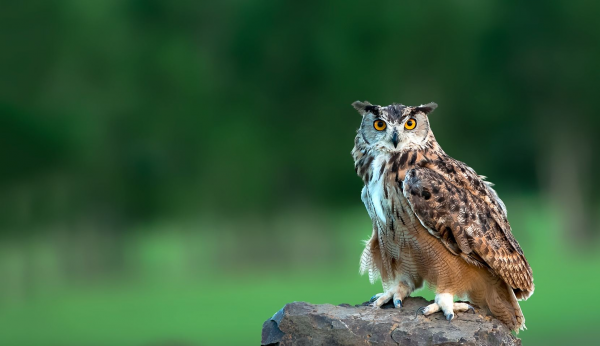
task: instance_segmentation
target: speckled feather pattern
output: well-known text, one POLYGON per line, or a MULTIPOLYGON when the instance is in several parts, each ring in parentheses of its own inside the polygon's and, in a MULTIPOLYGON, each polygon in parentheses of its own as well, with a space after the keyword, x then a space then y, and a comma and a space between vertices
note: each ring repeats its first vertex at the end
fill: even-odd
MULTIPOLYGON (((416 290, 426 282, 438 291, 468 296, 473 303, 490 309, 493 314, 515 331, 524 327, 524 318, 517 301, 528 298, 534 291, 532 272, 520 246, 512 234, 505 207, 490 184, 464 163, 450 157, 441 149, 428 126, 423 141, 395 151, 380 150, 371 143, 367 143, 359 130, 352 153, 356 172, 365 184, 362 194, 362 199, 373 222, 373 231, 361 258, 361 272, 368 272, 371 282, 381 278, 385 290, 399 283, 416 290)), ((385 112, 394 107, 397 121, 419 111, 418 107, 372 106, 364 112, 385 112)))

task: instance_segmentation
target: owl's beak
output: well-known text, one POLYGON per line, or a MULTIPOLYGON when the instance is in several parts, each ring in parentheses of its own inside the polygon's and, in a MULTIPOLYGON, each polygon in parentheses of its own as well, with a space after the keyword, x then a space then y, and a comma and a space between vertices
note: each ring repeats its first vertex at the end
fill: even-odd
POLYGON ((398 138, 398 134, 396 130, 394 130, 392 137, 392 143, 393 143, 395 148, 397 148, 397 146, 399 142, 398 138))

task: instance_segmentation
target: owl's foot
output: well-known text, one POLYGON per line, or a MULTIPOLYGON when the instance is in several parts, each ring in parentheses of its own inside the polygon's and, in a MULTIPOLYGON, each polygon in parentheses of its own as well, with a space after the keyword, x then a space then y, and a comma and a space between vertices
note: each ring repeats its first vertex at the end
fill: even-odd
POLYGON ((383 295, 383 293, 379 293, 375 295, 370 298, 369 303, 374 303, 377 299, 383 295))
POLYGON ((426 316, 430 315, 441 310, 444 314, 447 320, 451 321, 455 316, 454 312, 461 312, 472 311, 474 314, 475 312, 474 308, 470 305, 465 303, 453 303, 453 295, 445 293, 436 295, 435 303, 429 305, 425 307, 422 307, 417 310, 416 315, 420 313, 426 316))
POLYGON ((433 303, 427 306, 421 307, 416 311, 415 316, 416 316, 420 313, 424 315, 424 316, 428 316, 434 313, 439 311, 440 309, 439 305, 435 303, 433 303))
POLYGON ((404 306, 402 302, 403 298, 406 294, 402 290, 398 288, 394 288, 382 293, 376 294, 371 298, 369 302, 375 307, 380 307, 385 304, 392 300, 395 308, 400 308, 404 306))
POLYGON ((399 294, 393 292, 387 291, 389 292, 380 293, 373 296, 369 301, 373 307, 380 307, 385 304, 388 303, 393 297, 394 306, 395 308, 399 308, 403 306, 402 300, 399 295, 399 294))
MULTIPOLYGON (((474 314, 475 312, 474 308, 470 305, 465 303, 454 303, 453 306, 452 311, 448 313, 444 312, 446 319, 450 321, 455 317, 454 312, 461 312, 472 311, 474 314)), ((417 316, 420 313, 426 316, 430 315, 441 310, 440 305, 434 303, 427 306, 419 308, 416 313, 417 316)))

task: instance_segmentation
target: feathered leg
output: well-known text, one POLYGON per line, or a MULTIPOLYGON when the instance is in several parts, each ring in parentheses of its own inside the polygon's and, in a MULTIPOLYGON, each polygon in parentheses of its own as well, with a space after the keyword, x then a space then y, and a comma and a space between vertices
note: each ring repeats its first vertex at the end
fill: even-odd
POLYGON ((419 312, 426 316, 430 315, 441 310, 444 314, 447 320, 450 321, 455 318, 455 312, 465 312, 470 310, 474 312, 474 308, 470 305, 465 303, 454 303, 453 299, 454 295, 450 293, 438 293, 435 298, 435 302, 427 306, 421 308, 417 310, 417 315, 419 312))
POLYGON ((412 291, 409 285, 403 282, 399 282, 398 284, 392 286, 386 291, 373 297, 377 299, 375 299, 372 306, 379 307, 393 299, 394 307, 399 308, 403 306, 402 302, 412 291))

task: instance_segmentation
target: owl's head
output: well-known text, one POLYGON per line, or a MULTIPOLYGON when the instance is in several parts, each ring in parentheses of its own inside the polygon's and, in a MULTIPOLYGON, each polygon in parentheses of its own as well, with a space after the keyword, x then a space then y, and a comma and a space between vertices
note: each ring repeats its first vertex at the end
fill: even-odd
POLYGON ((401 151, 406 148, 418 148, 425 145, 430 134, 430 127, 428 119, 428 115, 438 106, 434 102, 413 107, 396 104, 384 107, 377 105, 373 105, 368 102, 355 101, 352 105, 362 116, 361 128, 358 131, 358 137, 363 141, 367 148, 385 152, 390 152, 401 151))

